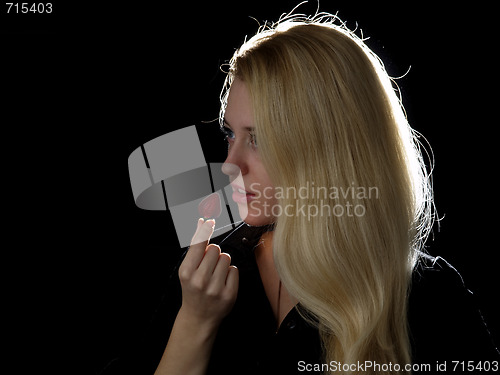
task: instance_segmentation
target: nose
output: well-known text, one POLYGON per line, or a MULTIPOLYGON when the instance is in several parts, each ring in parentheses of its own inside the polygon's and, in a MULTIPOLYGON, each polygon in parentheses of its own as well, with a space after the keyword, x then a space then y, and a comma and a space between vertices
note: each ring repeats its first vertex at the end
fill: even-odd
POLYGON ((227 160, 226 158, 226 162, 223 163, 221 169, 223 173, 231 177, 235 177, 236 176, 240 173, 240 169, 237 165, 230 163, 227 162, 227 160))
POLYGON ((227 175, 233 180, 240 174, 244 175, 248 172, 248 168, 247 164, 245 160, 245 156, 244 152, 237 147, 239 145, 233 144, 228 151, 228 156, 223 164, 221 169, 223 173, 227 175))

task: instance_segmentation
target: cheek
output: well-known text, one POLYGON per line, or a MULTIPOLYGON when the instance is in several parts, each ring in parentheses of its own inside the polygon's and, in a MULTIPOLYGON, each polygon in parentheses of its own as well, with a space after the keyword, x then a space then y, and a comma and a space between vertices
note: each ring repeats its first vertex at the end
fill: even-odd
POLYGON ((259 184, 260 188, 259 190, 264 191, 264 190, 268 192, 267 195, 274 194, 274 186, 266 170, 257 155, 253 155, 250 166, 253 166, 253 172, 256 177, 259 184))
POLYGON ((258 199, 262 202, 265 202, 269 204, 271 204, 276 203, 277 199, 276 201, 275 191, 274 187, 268 185, 263 188, 261 192, 260 199, 258 199))
POLYGON ((279 207, 277 207, 277 201, 274 195, 274 189, 271 187, 260 189, 258 197, 248 203, 248 205, 240 214, 245 215, 245 221, 251 225, 265 225, 274 222, 277 215, 279 215, 279 207))
POLYGON ((249 216, 257 217, 268 220, 268 219, 273 218, 277 215, 276 212, 279 212, 278 201, 275 194, 275 189, 271 186, 267 185, 260 188, 255 199, 249 203, 248 210, 249 216))

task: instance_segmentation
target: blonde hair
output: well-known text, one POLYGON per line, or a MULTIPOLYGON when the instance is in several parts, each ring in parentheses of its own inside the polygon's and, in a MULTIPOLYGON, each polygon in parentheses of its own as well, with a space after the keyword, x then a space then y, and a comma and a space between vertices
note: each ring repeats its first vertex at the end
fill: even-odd
POLYGON ((382 63, 363 41, 344 26, 335 24, 336 18, 321 15, 313 18, 289 17, 274 25, 261 27, 256 35, 242 45, 230 61, 230 70, 221 97, 221 120, 224 113, 229 88, 235 77, 244 81, 251 95, 260 158, 275 186, 299 187, 313 184, 317 187, 377 187, 377 197, 361 194, 309 194, 305 196, 284 196, 279 199, 280 207, 339 205, 364 206, 363 215, 280 215, 276 220, 273 249, 277 270, 288 291, 299 301, 302 315, 319 326, 326 364, 333 360, 348 364, 366 361, 375 361, 380 364, 399 364, 404 373, 404 365, 412 362, 407 323, 407 299, 412 272, 433 221, 431 187, 415 133, 409 125, 398 96, 382 63))

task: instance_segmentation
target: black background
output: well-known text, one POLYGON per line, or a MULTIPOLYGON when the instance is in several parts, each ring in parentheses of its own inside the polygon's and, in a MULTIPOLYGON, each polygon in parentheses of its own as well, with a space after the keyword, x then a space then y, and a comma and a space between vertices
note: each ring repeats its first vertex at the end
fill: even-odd
MULTIPOLYGON (((180 253, 169 212, 143 211, 135 206, 129 182, 127 158, 141 144, 173 130, 196 124, 208 162, 223 162, 225 149, 216 122, 203 124, 218 117, 219 95, 225 75, 219 70, 245 38, 254 34, 258 26, 254 19, 276 21, 282 13, 290 11, 299 1, 256 1, 239 3, 226 1, 196 3, 187 1, 160 5, 152 2, 123 2, 105 5, 94 2, 54 2, 52 15, 6 14, 2 7, 1 31, 2 65, 2 149, 4 220, 4 263, 8 312, 20 320, 13 347, 24 348, 23 361, 42 348, 49 350, 42 360, 54 371, 93 374, 142 332, 161 296, 167 275, 180 253)), ((391 77, 407 76, 398 80, 410 123, 430 141, 435 159, 434 181, 436 205, 441 221, 427 245, 431 255, 442 255, 460 271, 468 287, 474 291, 497 342, 500 335, 497 254, 498 250, 497 135, 497 51, 491 16, 497 9, 477 2, 456 4, 355 2, 322 0, 320 10, 336 14, 352 29, 359 25, 370 47, 382 58, 391 77)), ((315 13, 316 1, 300 7, 298 13, 315 13)))

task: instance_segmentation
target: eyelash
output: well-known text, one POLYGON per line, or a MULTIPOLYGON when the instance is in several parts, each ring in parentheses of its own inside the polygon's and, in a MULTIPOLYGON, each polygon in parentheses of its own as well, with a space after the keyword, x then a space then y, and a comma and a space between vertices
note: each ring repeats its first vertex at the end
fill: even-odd
MULTIPOLYGON (((224 126, 220 128, 220 129, 224 136, 224 139, 229 143, 230 140, 234 140, 235 138, 234 132, 230 129, 224 126)), ((250 142, 252 146, 257 147, 257 142, 255 134, 249 133, 250 138, 250 142)))
POLYGON ((220 127, 220 129, 224 136, 224 138, 227 142, 230 139, 234 139, 234 132, 228 128, 224 126, 222 127, 220 127))

